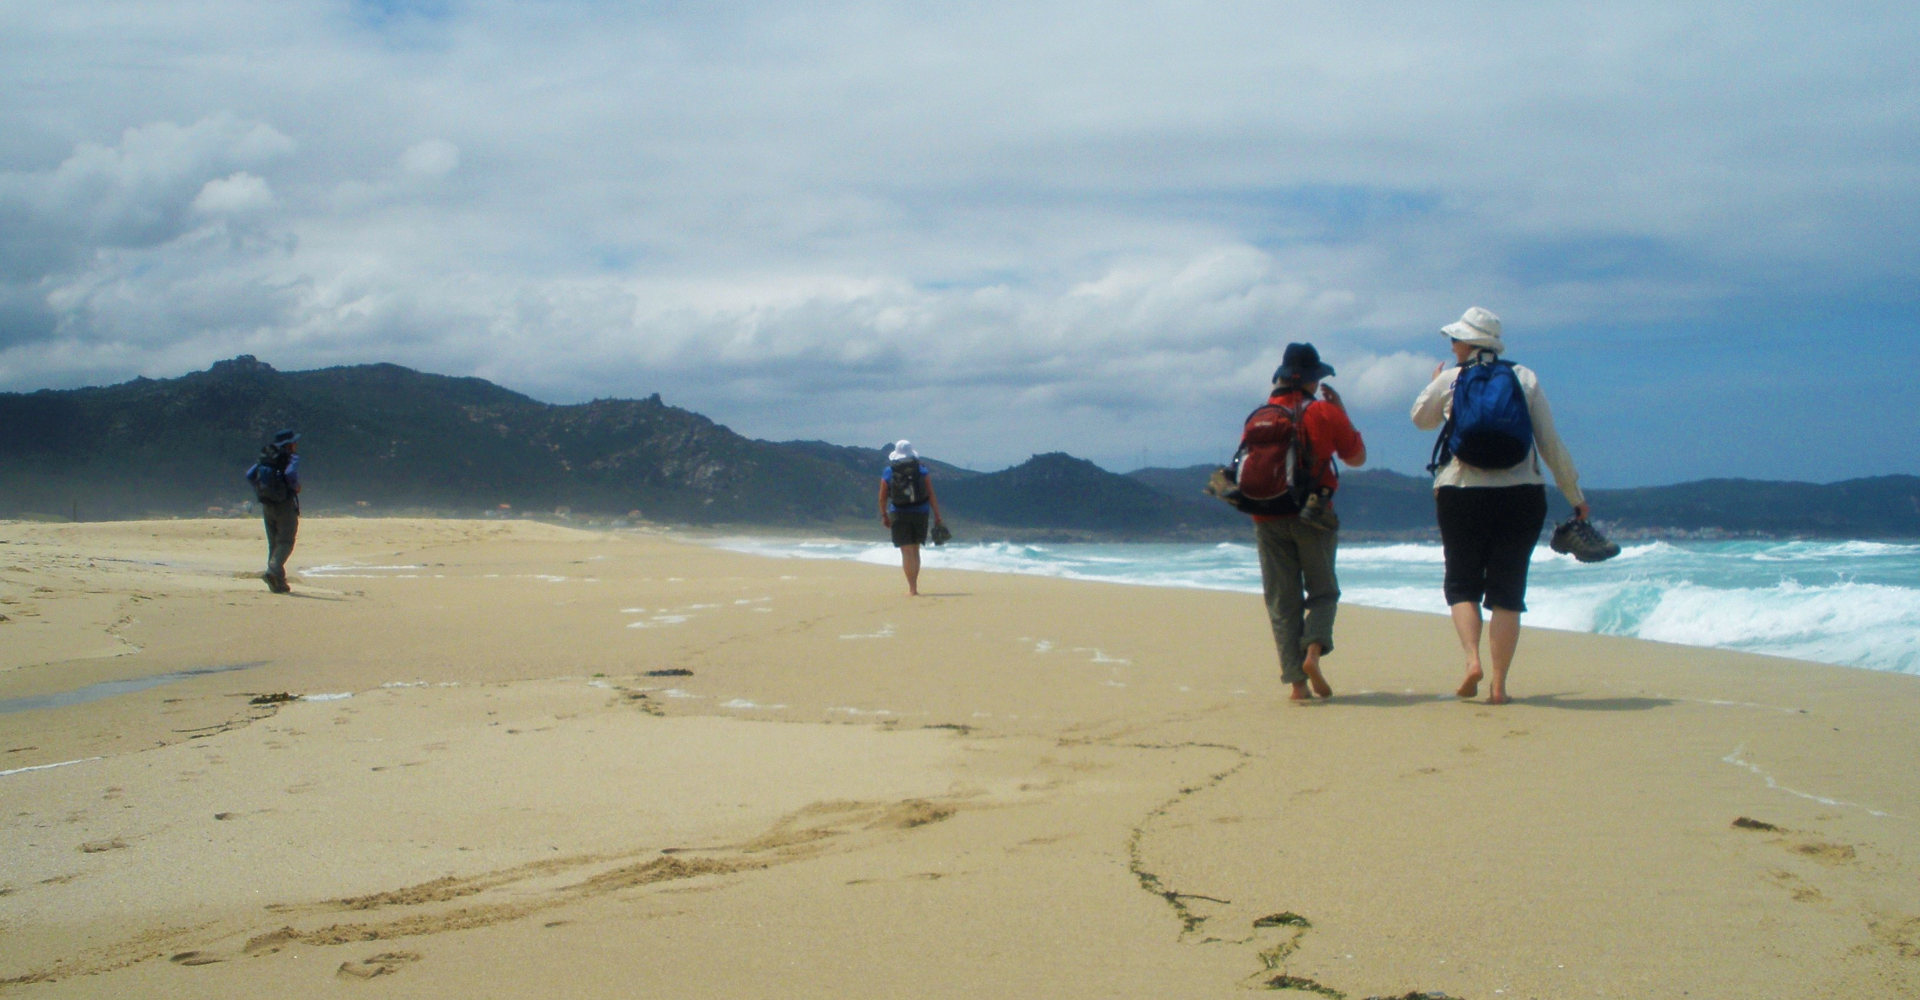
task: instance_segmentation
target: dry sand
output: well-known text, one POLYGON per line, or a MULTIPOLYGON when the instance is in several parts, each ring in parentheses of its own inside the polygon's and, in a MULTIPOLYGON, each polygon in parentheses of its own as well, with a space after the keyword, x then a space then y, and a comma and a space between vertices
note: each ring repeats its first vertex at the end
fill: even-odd
POLYGON ((660 534, 587 532, 527 523, 311 519, 302 526, 292 597, 272 596, 254 576, 264 548, 257 523, 222 521, 0 526, 0 997, 1233 997, 1255 988, 1302 996, 1865 998, 1920 996, 1920 679, 1537 629, 1524 638, 1511 707, 1455 701, 1456 656, 1446 618, 1343 608, 1329 703, 1287 704, 1257 598, 946 572, 930 557, 921 599, 907 599, 897 568, 735 556, 660 534), (74 698, 118 681, 121 693, 48 708, 23 699, 74 698))

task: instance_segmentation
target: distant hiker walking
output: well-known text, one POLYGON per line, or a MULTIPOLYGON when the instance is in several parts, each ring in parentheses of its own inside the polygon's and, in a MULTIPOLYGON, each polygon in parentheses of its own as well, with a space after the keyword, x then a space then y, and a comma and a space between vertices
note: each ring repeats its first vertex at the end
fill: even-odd
POLYGON ((929 469, 925 466, 909 441, 903 439, 895 443, 888 457, 889 465, 882 473, 878 499, 882 524, 891 529, 892 542, 901 552, 903 569, 911 596, 918 596, 917 584, 920 568, 920 549, 929 538, 929 514, 936 530, 943 530, 943 524, 929 469))
POLYGON ((1335 374, 1310 343, 1289 343, 1273 379, 1268 401, 1247 418, 1234 464, 1237 507, 1252 515, 1267 611, 1281 664, 1281 681, 1291 686, 1292 701, 1333 696, 1320 662, 1334 648, 1333 628, 1340 594, 1335 566, 1339 525, 1332 499, 1339 486, 1334 458, 1356 467, 1365 464, 1366 450, 1361 434, 1353 427, 1338 393, 1320 381, 1335 374))
POLYGON ((1490 705, 1508 703, 1507 678, 1518 643, 1530 559, 1544 525, 1547 509, 1542 460, 1583 526, 1589 513, 1572 459, 1557 434, 1547 399, 1531 369, 1499 359, 1504 350, 1500 318, 1486 309, 1475 307, 1441 330, 1450 340, 1456 364, 1441 364, 1412 407, 1412 422, 1422 430, 1441 429, 1431 466, 1445 564, 1444 593, 1466 662, 1458 697, 1475 698, 1483 676, 1481 603, 1490 610, 1490 705))
POLYGON ((246 471, 245 478, 253 487, 262 511, 268 546, 267 569, 260 575, 272 592, 285 594, 291 591, 286 579, 285 564, 294 547, 300 514, 297 442, 300 436, 291 430, 281 430, 263 447, 260 459, 246 471))

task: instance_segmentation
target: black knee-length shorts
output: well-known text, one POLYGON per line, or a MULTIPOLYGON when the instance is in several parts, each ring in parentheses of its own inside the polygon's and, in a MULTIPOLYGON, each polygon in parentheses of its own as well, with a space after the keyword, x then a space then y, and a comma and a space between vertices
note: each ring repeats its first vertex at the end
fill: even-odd
POLYGON ((1437 517, 1442 538, 1445 563, 1444 590, 1448 606, 1463 603, 1482 604, 1486 607, 1521 612, 1526 610, 1524 601, 1529 563, 1545 522, 1547 509, 1544 486, 1535 484, 1506 487, 1443 487, 1436 490, 1437 517))

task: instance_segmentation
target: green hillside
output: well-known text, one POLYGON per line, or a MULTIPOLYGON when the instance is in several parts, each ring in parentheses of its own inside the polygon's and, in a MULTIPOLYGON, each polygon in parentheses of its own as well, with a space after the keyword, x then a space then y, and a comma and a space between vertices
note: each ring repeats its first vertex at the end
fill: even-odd
MULTIPOLYGON (((71 390, 0 394, 0 517, 128 518, 241 512, 250 495, 241 474, 276 428, 300 430, 308 512, 471 516, 568 511, 578 516, 638 517, 663 523, 875 532, 877 483, 888 445, 846 446, 819 441, 769 442, 745 438, 699 414, 669 406, 658 397, 552 406, 476 378, 447 377, 384 363, 285 373, 244 355, 178 378, 71 390)), ((1247 519, 1201 491, 1210 468, 1142 469, 1123 476, 1057 451, 985 474, 928 458, 947 517, 963 538, 1146 539, 1245 539, 1247 519)), ((1920 539, 1920 477, 1890 476, 1828 484, 1716 480, 1641 489, 1588 491, 1602 524, 1616 535, 1753 535, 1920 539)), ((1338 509, 1351 539, 1434 538, 1431 489, 1427 478, 1362 468, 1344 471, 1338 509)), ((1565 504, 1550 492, 1555 518, 1565 517, 1565 504)))

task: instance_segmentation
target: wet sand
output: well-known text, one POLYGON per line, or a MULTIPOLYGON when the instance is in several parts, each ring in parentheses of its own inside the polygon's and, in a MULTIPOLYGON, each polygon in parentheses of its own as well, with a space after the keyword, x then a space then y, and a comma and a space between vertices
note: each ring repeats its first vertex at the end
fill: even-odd
POLYGON ((944 571, 932 556, 913 600, 895 567, 738 556, 658 532, 593 533, 525 522, 308 519, 292 564, 295 594, 272 596, 255 576, 264 548, 256 522, 215 520, 63 525, 0 522, 0 996, 633 996, 1224 997, 1264 988, 1307 997, 1887 997, 1920 995, 1920 678, 1538 629, 1525 634, 1508 707, 1456 700, 1457 656, 1446 618, 1344 607, 1326 670, 1334 700, 1288 704, 1257 598, 944 571))

